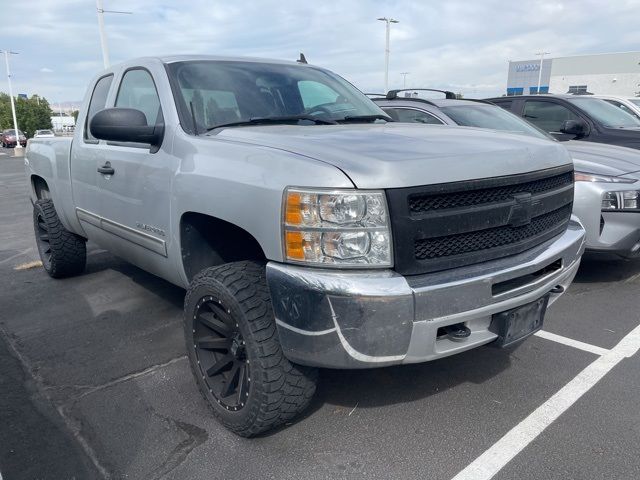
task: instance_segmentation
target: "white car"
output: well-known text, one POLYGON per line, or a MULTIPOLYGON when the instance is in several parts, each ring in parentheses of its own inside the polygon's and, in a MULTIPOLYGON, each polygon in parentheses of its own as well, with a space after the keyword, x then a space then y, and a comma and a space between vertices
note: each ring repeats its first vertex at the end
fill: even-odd
POLYGON ((609 95, 593 95, 593 97, 602 99, 621 109, 626 112, 639 119, 640 119, 640 97, 628 97, 609 95))
POLYGON ((44 129, 40 130, 36 130, 35 135, 34 133, 34 138, 48 138, 55 137, 55 136, 52 130, 47 129, 44 129))

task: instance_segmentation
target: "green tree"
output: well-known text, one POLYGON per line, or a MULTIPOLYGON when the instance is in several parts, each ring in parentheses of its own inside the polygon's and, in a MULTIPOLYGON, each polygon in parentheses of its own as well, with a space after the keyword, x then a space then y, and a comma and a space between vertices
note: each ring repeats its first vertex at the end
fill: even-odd
MULTIPOLYGON (((51 118, 52 112, 48 102, 46 99, 37 95, 33 95, 27 99, 19 97, 14 99, 15 103, 16 115, 19 127, 28 137, 32 137, 36 130, 41 129, 52 129, 51 118)), ((0 129, 6 129, 13 128, 13 121, 11 111, 10 99, 8 95, 4 93, 0 93, 0 129)))
POLYGON ((72 113, 73 119, 74 117, 74 121, 77 125, 78 116, 79 114, 79 110, 73 110, 72 113))

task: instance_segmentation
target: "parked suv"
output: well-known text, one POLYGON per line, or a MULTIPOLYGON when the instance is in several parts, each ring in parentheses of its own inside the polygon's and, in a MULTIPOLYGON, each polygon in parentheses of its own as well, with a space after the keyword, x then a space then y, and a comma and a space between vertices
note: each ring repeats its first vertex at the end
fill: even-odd
POLYGON ((511 97, 500 97, 487 99, 493 103, 522 117, 561 141, 578 140, 610 144, 640 149, 640 120, 634 116, 609 103, 604 100, 585 95, 564 95, 531 95, 511 97))
MULTIPOLYGON (((13 129, 4 130, 0 136, 0 140, 2 147, 7 148, 15 147, 17 144, 15 130, 13 129)), ((18 130, 19 141, 22 146, 26 146, 27 140, 25 135, 22 131, 18 130)))
MULTIPOLYGON (((573 157, 576 173, 574 212, 582 221, 587 232, 587 251, 612 253, 625 257, 637 256, 640 251, 640 152, 634 149, 598 143, 571 140, 563 143, 573 157)), ((445 95, 446 99, 428 99, 413 97, 401 97, 402 90, 395 90, 384 96, 377 96, 372 99, 395 120, 415 123, 455 125, 484 128, 552 139, 550 135, 522 119, 488 102, 483 101, 457 100, 452 92, 438 91, 445 95)), ((408 90, 412 94, 417 90, 408 90)))

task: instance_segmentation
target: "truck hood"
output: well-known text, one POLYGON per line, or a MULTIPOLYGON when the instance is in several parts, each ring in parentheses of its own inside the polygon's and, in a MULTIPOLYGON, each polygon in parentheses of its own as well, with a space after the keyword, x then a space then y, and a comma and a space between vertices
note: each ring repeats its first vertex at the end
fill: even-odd
MULTIPOLYGON (((566 150, 557 142, 514 134, 466 127, 430 126, 402 123, 347 125, 315 125, 309 126, 287 125, 224 128, 209 134, 211 139, 239 142, 283 150, 330 164, 342 170, 358 188, 391 188, 441 183, 524 173, 558 166, 570 163, 570 158, 566 150)), ((301 179, 301 186, 313 186, 313 178, 301 179)))
POLYGON ((574 161, 575 169, 581 171, 598 174, 617 176, 640 171, 640 150, 606 144, 578 141, 569 141, 562 143, 569 151, 574 161))

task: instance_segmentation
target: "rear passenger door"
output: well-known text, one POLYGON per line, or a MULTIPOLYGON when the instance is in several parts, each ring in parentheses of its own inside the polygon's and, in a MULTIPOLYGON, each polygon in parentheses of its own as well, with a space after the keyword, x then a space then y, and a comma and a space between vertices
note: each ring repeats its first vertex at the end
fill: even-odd
MULTIPOLYGON (((102 227, 108 234, 106 248, 136 264, 154 272, 153 265, 163 261, 166 256, 170 221, 170 194, 173 175, 177 167, 168 147, 170 143, 165 132, 165 137, 158 151, 150 149, 150 145, 127 142, 106 142, 102 145, 104 166, 108 166, 112 173, 100 173, 98 180, 100 195, 99 213, 102 227)), ((143 112, 149 125, 164 124, 163 111, 154 79, 150 71, 142 66, 125 70, 118 83, 113 107, 133 108, 143 112)))
POLYGON ((77 128, 82 130, 74 138, 71 151, 70 164, 73 197, 78 217, 85 232, 90 239, 100 242, 100 238, 103 232, 99 228, 98 216, 100 200, 97 168, 104 163, 104 151, 100 141, 92 135, 89 128, 91 120, 96 113, 105 108, 114 79, 114 74, 110 73, 98 79, 94 86, 88 101, 87 113, 82 123, 77 128))

